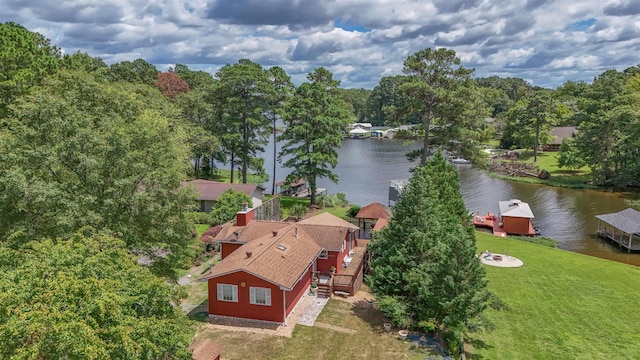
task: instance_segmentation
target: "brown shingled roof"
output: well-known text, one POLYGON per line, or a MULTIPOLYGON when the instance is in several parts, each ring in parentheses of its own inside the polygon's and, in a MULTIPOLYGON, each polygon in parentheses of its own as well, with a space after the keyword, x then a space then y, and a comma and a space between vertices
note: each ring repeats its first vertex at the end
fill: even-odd
POLYGON ((312 216, 297 223, 300 224, 319 225, 328 226, 335 226, 344 227, 356 230, 360 229, 359 227, 344 220, 328 212, 325 212, 314 216, 312 216))
POLYGON ((231 241, 240 243, 244 243, 272 233, 290 225, 290 223, 275 221, 252 220, 245 226, 235 226, 232 222, 224 224, 221 230, 212 240, 216 242, 224 242, 231 241))
POLYGON ((576 131, 577 127, 573 126, 568 126, 570 127, 555 127, 550 131, 551 139, 550 144, 559 145, 561 145, 565 137, 573 137, 576 131))
POLYGON ((374 231, 379 231, 381 230, 388 225, 389 221, 389 220, 383 218, 379 218, 381 219, 378 219, 372 229, 374 231))
POLYGON ((391 218, 391 212, 389 208, 381 204, 376 202, 368 205, 360 209, 360 211, 356 214, 356 218, 361 219, 387 219, 387 220, 391 218))
POLYGON ((263 188, 259 185, 253 184, 235 184, 199 179, 182 182, 181 186, 185 187, 192 186, 197 190, 198 196, 198 200, 208 200, 215 201, 226 190, 230 188, 246 194, 251 198, 256 188, 263 188))
POLYGON ((209 339, 199 339, 190 345, 189 348, 192 352, 192 360, 215 360, 220 356, 223 349, 222 345, 219 344, 209 339))
POLYGON ((321 248, 306 232, 296 225, 289 225, 289 227, 281 230, 274 236, 272 234, 261 237, 247 243, 226 257, 201 277, 198 281, 203 281, 239 271, 243 271, 286 289, 292 289, 300 278, 320 253, 321 248), (249 251, 252 256, 247 256, 249 251))
POLYGON ((349 231, 349 228, 341 226, 329 226, 305 224, 298 223, 301 228, 321 247, 331 251, 341 251, 345 241, 347 232, 349 231))

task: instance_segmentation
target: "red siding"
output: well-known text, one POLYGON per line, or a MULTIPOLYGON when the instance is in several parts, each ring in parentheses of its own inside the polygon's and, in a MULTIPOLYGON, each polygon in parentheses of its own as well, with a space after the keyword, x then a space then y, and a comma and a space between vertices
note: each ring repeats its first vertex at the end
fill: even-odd
POLYGON ((241 271, 231 274, 208 280, 209 302, 209 314, 261 320, 276 322, 284 322, 283 311, 283 294, 279 287, 241 271), (259 305, 254 305, 250 304, 250 297, 249 288, 252 287, 271 288, 271 306, 259 305), (238 285, 238 302, 217 301, 217 284, 219 283, 234 285, 238 285), (244 281, 245 287, 241 286, 244 281))
POLYGON ((221 259, 223 259, 236 250, 242 246, 244 244, 237 244, 221 243, 221 259))
POLYGON ((285 292, 285 294, 287 311, 287 315, 290 314, 293 309, 299 300, 308 289, 310 285, 312 276, 311 267, 308 267, 307 271, 292 290, 293 291, 285 292))
POLYGON ((254 219, 254 209, 250 209, 246 211, 241 211, 236 214, 236 225, 239 226, 246 226, 250 221, 254 219))
POLYGON ((505 231, 509 234, 514 234, 525 235, 529 234, 529 226, 530 220, 529 218, 513 217, 503 216, 502 219, 504 231, 505 231))
POLYGON ((317 271, 322 272, 328 272, 333 265, 337 269, 337 273, 343 267, 344 258, 349 252, 348 246, 348 242, 345 240, 344 246, 344 250, 342 252, 328 251, 328 259, 317 259, 317 271))

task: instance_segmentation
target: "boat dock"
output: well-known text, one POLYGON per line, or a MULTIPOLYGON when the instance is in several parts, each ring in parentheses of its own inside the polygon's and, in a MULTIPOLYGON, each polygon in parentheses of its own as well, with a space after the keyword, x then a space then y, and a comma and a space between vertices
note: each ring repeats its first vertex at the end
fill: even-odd
POLYGON ((473 225, 477 227, 483 227, 491 229, 494 235, 502 237, 507 237, 506 231, 500 226, 501 222, 501 218, 497 217, 492 213, 488 213, 487 215, 482 215, 474 214, 473 225))

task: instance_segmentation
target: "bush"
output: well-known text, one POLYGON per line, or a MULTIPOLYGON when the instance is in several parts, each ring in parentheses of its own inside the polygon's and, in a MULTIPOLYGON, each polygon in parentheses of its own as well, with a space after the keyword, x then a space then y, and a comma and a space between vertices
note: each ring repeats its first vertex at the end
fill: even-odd
POLYGON ((382 296, 378 301, 378 306, 383 315, 389 319, 395 326, 402 329, 406 329, 410 327, 411 323, 411 319, 408 313, 408 307, 403 303, 397 299, 393 297, 387 296, 382 296))
POLYGON ((349 208, 351 209, 348 209, 347 214, 348 217, 352 217, 352 218, 356 216, 359 211, 360 211, 361 207, 357 205, 354 205, 349 208))
POLYGON ((334 195, 325 195, 319 196, 317 200, 317 204, 322 207, 344 207, 349 206, 349 202, 346 199, 346 195, 342 193, 338 193, 334 195))
POLYGON ((211 222, 211 218, 210 214, 203 212, 190 212, 186 214, 186 216, 190 223, 197 224, 210 224, 211 222))
POLYGON ((294 221, 299 221, 301 219, 306 215, 308 211, 308 207, 304 204, 295 204, 290 208, 289 212, 289 216, 294 218, 296 220, 294 221))
POLYGON ((510 238, 517 240, 533 243, 550 247, 555 248, 557 247, 557 242, 555 239, 544 237, 534 236, 536 237, 528 236, 511 236, 510 238))

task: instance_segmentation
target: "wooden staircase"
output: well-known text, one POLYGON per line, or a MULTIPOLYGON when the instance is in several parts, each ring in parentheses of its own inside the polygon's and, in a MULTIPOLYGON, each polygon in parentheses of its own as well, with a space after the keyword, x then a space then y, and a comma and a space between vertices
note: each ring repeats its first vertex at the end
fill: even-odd
POLYGON ((317 291, 316 296, 321 297, 327 298, 331 297, 331 296, 333 289, 333 282, 334 278, 332 275, 327 282, 318 282, 317 285, 317 291))

